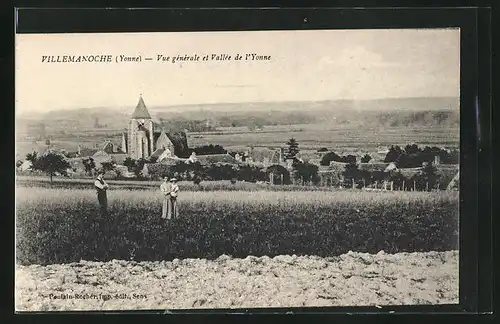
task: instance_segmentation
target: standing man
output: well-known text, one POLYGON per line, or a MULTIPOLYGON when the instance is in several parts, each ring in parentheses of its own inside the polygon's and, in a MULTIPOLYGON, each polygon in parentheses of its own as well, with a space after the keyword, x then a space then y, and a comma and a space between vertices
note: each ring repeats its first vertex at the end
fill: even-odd
POLYGON ((106 192, 109 187, 107 183, 103 180, 104 171, 100 170, 98 174, 97 178, 94 184, 96 188, 98 201, 99 203, 100 209, 103 216, 107 214, 107 194, 106 192))

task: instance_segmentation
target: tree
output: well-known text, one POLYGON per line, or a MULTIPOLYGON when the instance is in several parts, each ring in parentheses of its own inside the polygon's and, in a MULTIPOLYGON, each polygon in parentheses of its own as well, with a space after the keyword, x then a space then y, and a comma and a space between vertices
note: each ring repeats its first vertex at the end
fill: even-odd
POLYGON ((136 177, 141 177, 141 173, 144 167, 144 165, 146 162, 146 160, 141 158, 135 162, 135 166, 133 171, 136 177))
POLYGON ((409 154, 405 152, 403 152, 396 160, 395 162, 397 167, 400 168, 414 168, 422 166, 422 163, 425 162, 422 158, 424 156, 420 153, 409 154))
POLYGON ((171 131, 167 133, 168 138, 169 138, 174 146, 174 154, 179 157, 188 157, 190 153, 187 141, 187 136, 185 132, 181 131, 171 131))
POLYGON ((290 138, 288 142, 286 143, 288 146, 288 148, 286 154, 286 158, 288 159, 292 159, 296 157, 299 152, 299 145, 297 141, 293 138, 290 138))
POLYGON ((341 162, 351 164, 356 164, 357 160, 357 157, 354 155, 348 154, 350 155, 344 156, 341 158, 341 162))
POLYGON ((369 163, 372 158, 369 154, 365 154, 361 159, 361 163, 369 163))
POLYGON ((341 158, 341 157, 334 152, 327 152, 322 158, 320 162, 320 165, 325 166, 329 166, 330 164, 330 162, 335 161, 340 162, 341 158))
POLYGON ((196 162, 189 164, 189 166, 191 169, 191 178, 193 182, 193 183, 197 185, 201 183, 201 182, 204 177, 204 169, 200 162, 196 161, 196 162))
POLYGON ((36 159, 32 166, 32 169, 41 171, 49 175, 51 184, 53 180, 53 176, 57 173, 67 176, 67 169, 70 168, 70 164, 65 160, 63 156, 54 152, 47 152, 36 159))
POLYGON ((312 182, 316 184, 320 180, 318 174, 318 166, 307 162, 296 162, 298 163, 294 163, 294 174, 296 179, 302 181, 302 185, 308 182, 312 182))
POLYGON ((430 163, 426 163, 423 167, 420 173, 417 177, 417 180, 420 184, 420 188, 424 189, 427 185, 428 183, 428 189, 430 189, 435 188, 440 178, 440 176, 437 170, 437 168, 430 163))
POLYGON ((94 170, 96 165, 95 164, 94 160, 90 157, 90 158, 82 160, 86 173, 90 175, 92 174, 92 170, 94 170))
POLYGON ((410 185, 410 181, 403 175, 398 171, 391 171, 389 174, 388 181, 394 182, 393 183, 393 185, 396 190, 400 190, 407 189, 402 186, 408 187, 410 185))
POLYGON ((418 146, 417 144, 411 144, 407 145, 406 146, 404 150, 407 154, 417 154, 421 152, 421 150, 418 146))
POLYGON ((221 154, 227 154, 227 150, 226 150, 222 147, 224 146, 211 144, 209 145, 200 146, 193 149, 197 156, 198 155, 202 155, 221 154))
POLYGON ((136 165, 136 161, 133 159, 129 157, 128 157, 124 160, 123 165, 126 166, 129 172, 134 172, 136 165))
POLYGON ((240 167, 238 171, 237 178, 240 181, 254 182, 261 181, 265 181, 266 179, 266 174, 261 168, 256 166, 245 165, 240 167))
POLYGON ((33 166, 38 158, 37 152, 35 151, 31 153, 28 153, 26 156, 26 160, 31 162, 33 166))
POLYGON ((103 172, 113 171, 115 169, 116 163, 112 162, 102 162, 101 164, 103 172))
POLYGON ((358 168, 357 164, 353 163, 350 163, 346 164, 343 172, 344 182, 344 186, 349 187, 353 186, 352 185, 353 179, 355 183, 360 177, 361 179, 360 171, 358 168))
POLYGON ((391 147, 384 160, 385 163, 395 162, 398 158, 403 152, 403 150, 398 146, 391 146, 391 147))

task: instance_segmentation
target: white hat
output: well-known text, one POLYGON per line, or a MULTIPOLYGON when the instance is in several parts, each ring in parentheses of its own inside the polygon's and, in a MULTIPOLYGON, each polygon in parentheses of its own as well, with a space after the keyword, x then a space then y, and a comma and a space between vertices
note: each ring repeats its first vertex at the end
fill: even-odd
POLYGON ((177 181, 177 179, 175 178, 171 178, 170 181, 172 182, 173 181, 177 181))

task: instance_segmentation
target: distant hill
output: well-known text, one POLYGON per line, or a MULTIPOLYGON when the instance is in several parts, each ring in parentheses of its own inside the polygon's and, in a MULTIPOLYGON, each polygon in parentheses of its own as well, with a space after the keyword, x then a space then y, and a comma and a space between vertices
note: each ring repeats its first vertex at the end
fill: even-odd
POLYGON ((418 98, 394 98, 363 100, 336 100, 316 101, 300 102, 302 101, 286 102, 262 102, 240 103, 203 104, 191 105, 165 106, 154 106, 148 107, 152 113, 165 112, 186 112, 190 111, 203 112, 215 111, 222 112, 238 112, 251 110, 256 111, 266 110, 291 111, 335 110, 339 109, 346 110, 438 110, 459 109, 459 98, 447 97, 434 97, 418 98))
MULTIPOLYGON (((172 123, 183 120, 209 120, 219 126, 244 126, 250 123, 254 125, 280 125, 322 123, 353 123, 390 126, 409 126, 416 122, 418 125, 433 124, 455 125, 460 122, 458 118, 459 108, 459 98, 440 97, 438 98, 396 98, 369 100, 337 100, 306 102, 264 102, 208 104, 173 106, 147 106, 151 114, 157 120, 161 118, 172 123)), ((92 129, 124 129, 134 108, 133 104, 128 107, 99 107, 52 111, 38 115, 16 117, 16 128, 20 131, 31 129, 33 124, 44 123, 47 133, 56 132, 68 132, 92 129)))

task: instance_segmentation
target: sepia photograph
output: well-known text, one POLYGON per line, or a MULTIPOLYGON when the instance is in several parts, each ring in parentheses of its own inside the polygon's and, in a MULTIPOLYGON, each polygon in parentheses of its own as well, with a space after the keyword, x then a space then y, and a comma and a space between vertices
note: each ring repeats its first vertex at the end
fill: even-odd
POLYGON ((442 305, 459 304, 460 47, 460 28, 432 29, 364 29, 111 33, 32 33, 15 35, 15 308, 16 312, 294 308, 353 306, 442 305))

